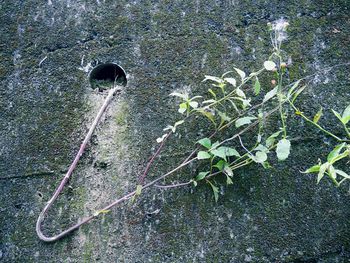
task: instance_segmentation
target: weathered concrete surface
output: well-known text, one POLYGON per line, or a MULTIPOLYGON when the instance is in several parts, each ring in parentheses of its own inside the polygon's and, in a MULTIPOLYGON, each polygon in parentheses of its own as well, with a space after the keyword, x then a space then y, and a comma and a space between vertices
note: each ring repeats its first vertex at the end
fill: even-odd
MULTIPOLYGON (((114 61, 124 67, 129 75, 128 85, 124 93, 113 102, 67 188, 53 208, 45 225, 46 233, 55 233, 136 186, 136 179, 153 148, 155 140, 161 133, 162 128, 176 120, 176 109, 168 95, 172 90, 185 87, 197 90, 203 88, 199 84, 205 74, 218 75, 232 69, 233 64, 248 71, 257 67, 271 50, 265 24, 284 16, 291 24, 289 38, 285 48, 293 60, 290 76, 292 80, 328 66, 348 62, 350 23, 348 1, 246 1, 55 1, 0 1, 1 18, 0 109, 0 261, 5 262, 319 262, 348 262, 350 258, 350 205, 347 187, 336 189, 326 181, 316 187, 314 176, 306 176, 298 173, 330 149, 329 143, 319 132, 314 139, 294 142, 291 162, 276 165, 274 170, 262 171, 256 167, 240 171, 231 187, 222 187, 219 203, 214 204, 210 190, 205 186, 160 192, 148 191, 135 207, 125 206, 86 226, 72 235, 54 244, 44 244, 37 239, 34 229, 36 218, 69 165, 104 96, 90 89, 85 70, 96 61, 114 61)), ((350 99, 348 67, 340 67, 324 74, 319 74, 306 95, 304 106, 314 113, 319 107, 341 109, 350 99)), ((181 131, 185 136, 161 156, 162 163, 152 170, 152 177, 175 165, 189 148, 186 144, 192 133, 181 131)), ((292 134, 314 135, 312 129, 302 124, 292 134)), ((333 125, 334 119, 327 113, 323 123, 333 125)), ((194 171, 186 170, 182 176, 191 177, 194 171)))

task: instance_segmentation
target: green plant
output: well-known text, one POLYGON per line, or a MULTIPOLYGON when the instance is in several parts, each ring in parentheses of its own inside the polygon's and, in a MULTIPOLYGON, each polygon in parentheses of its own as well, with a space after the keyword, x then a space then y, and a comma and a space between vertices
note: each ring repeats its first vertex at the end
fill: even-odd
MULTIPOLYGON (((49 242, 57 240, 102 214, 106 213, 113 207, 122 202, 130 199, 133 201, 142 194, 144 190, 152 186, 164 189, 194 185, 205 182, 212 190, 215 201, 219 200, 219 188, 215 177, 224 176, 227 184, 233 184, 232 179, 236 170, 254 163, 260 165, 265 169, 271 166, 269 161, 274 154, 280 162, 287 159, 291 150, 291 139, 288 135, 287 124, 287 109, 291 107, 295 113, 324 133, 341 143, 330 152, 325 163, 320 162, 304 172, 309 173, 318 173, 318 183, 326 173, 338 187, 350 177, 347 173, 334 167, 335 163, 350 157, 350 134, 347 125, 350 120, 350 105, 345 109, 342 115, 334 111, 333 112, 343 125, 347 138, 345 139, 340 138, 318 124, 322 114, 322 109, 311 119, 304 115, 296 104, 297 99, 306 87, 303 83, 308 77, 286 84, 285 75, 288 65, 281 49, 282 42, 286 39, 286 30, 289 24, 283 19, 269 25, 273 49, 272 53, 259 69, 249 74, 236 67, 231 71, 224 73, 221 77, 211 76, 205 76, 204 83, 210 83, 210 87, 205 94, 190 96, 189 92, 179 91, 169 94, 176 98, 181 118, 172 125, 168 125, 164 130, 164 134, 156 140, 159 145, 156 151, 151 157, 139 179, 139 182, 135 190, 127 194, 57 235, 52 237, 46 237, 41 231, 41 225, 48 208, 57 197, 73 170, 89 138, 85 139, 84 144, 69 170, 70 174, 65 177, 51 199, 38 218, 37 227, 37 232, 40 239, 49 242), (191 152, 179 165, 168 172, 147 183, 145 181, 150 168, 172 134, 177 133, 180 128, 196 120, 202 120, 203 116, 213 129, 203 138, 199 138, 195 143, 195 147, 191 152), (181 169, 196 161, 201 171, 192 178, 188 178, 184 182, 162 185, 158 184, 181 169), (267 118, 278 112, 279 120, 276 124, 276 129, 272 132, 267 129, 267 118), (271 79, 272 89, 266 90, 260 82, 263 74, 271 79), (245 135, 249 135, 249 142, 243 142, 245 135), (343 177, 339 182, 337 176, 343 177)), ((113 97, 113 92, 117 92, 117 87, 113 87, 109 97, 113 97)), ((89 135, 93 132, 90 128, 89 135)), ((104 107, 108 107, 105 102, 104 107)), ((98 125, 95 120, 94 125, 98 125)))

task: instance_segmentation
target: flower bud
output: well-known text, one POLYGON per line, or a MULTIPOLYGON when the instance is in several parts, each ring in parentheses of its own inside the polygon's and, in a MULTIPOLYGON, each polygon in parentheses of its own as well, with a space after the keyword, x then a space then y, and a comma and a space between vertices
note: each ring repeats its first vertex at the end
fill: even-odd
POLYGON ((273 80, 272 78, 271 83, 274 87, 275 86, 277 82, 274 78, 273 80))

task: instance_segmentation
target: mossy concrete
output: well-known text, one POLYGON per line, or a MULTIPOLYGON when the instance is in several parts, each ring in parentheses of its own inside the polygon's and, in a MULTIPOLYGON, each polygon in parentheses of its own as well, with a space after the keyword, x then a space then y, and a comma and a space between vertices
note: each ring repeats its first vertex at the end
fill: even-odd
MULTIPOLYGON (((178 88, 201 92, 207 88, 201 81, 205 74, 220 75, 236 66, 248 72, 258 68, 271 51, 266 23, 284 17, 290 22, 289 38, 284 47, 294 63, 288 70, 291 81, 327 67, 348 62, 350 25, 348 1, 190 1, 40 1, 22 1, 0 2, 1 40, 0 47, 0 103, 1 107, 0 130, 0 261, 5 262, 346 262, 350 260, 350 206, 347 186, 337 190, 327 180, 316 186, 314 176, 299 173, 327 152, 331 142, 295 117, 290 118, 290 134, 295 137, 302 136, 307 139, 294 141, 291 161, 275 164, 272 170, 262 170, 257 166, 238 171, 231 187, 221 186, 219 203, 215 203, 210 189, 205 185, 165 191, 148 190, 133 205, 125 204, 56 243, 46 245, 35 236, 35 220, 66 171, 77 150, 105 95, 89 87, 87 72, 95 63, 112 61, 121 65, 128 74, 128 86, 113 101, 67 187, 51 210, 44 226, 46 233, 55 233, 134 188, 139 174, 156 146, 155 141, 162 133, 162 129, 179 118, 173 100, 167 95, 178 88)), ((315 75, 300 105, 306 113, 312 115, 323 105, 325 114, 322 123, 340 133, 342 128, 334 125, 335 120, 329 112, 331 107, 339 111, 350 101, 348 65, 315 75)), ((161 154, 159 164, 151 170, 150 177, 154 177, 175 166, 192 146, 191 139, 207 133, 203 123, 200 131, 193 131, 197 124, 191 124, 188 129, 180 129, 181 138, 171 138, 171 145, 161 154)), ((189 179, 197 171, 194 165, 180 174, 189 179)))

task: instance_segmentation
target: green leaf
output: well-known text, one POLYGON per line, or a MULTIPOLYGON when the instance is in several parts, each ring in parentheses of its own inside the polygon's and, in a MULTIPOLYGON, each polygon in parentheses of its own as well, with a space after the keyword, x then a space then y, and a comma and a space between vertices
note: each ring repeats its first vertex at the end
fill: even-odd
POLYGON ((254 151, 261 151, 267 153, 269 152, 268 148, 261 144, 258 145, 258 146, 254 148, 254 151))
POLYGON ((294 91, 298 86, 300 82, 300 80, 298 80, 298 82, 297 80, 289 90, 287 96, 289 98, 290 98, 294 91))
POLYGON ((198 102, 194 101, 190 101, 189 104, 191 107, 195 109, 198 108, 198 102))
POLYGON ((211 140, 208 138, 204 138, 200 140, 199 139, 198 143, 208 149, 212 148, 211 147, 211 140))
POLYGON ((214 82, 218 83, 222 83, 223 81, 222 79, 214 76, 205 75, 205 79, 202 81, 204 82, 208 80, 214 81, 214 82))
POLYGON ((186 112, 188 106, 186 102, 182 103, 179 105, 179 107, 178 112, 182 114, 185 112, 186 112))
POLYGON ((240 155, 234 148, 228 147, 227 147, 224 146, 219 148, 223 148, 225 152, 225 155, 229 157, 232 156, 240 157, 240 155))
POLYGON ((275 87, 275 88, 271 90, 267 93, 266 93, 264 97, 263 102, 264 103, 272 98, 276 95, 278 90, 278 86, 275 87))
POLYGON ((342 122, 343 122, 341 115, 337 112, 332 109, 333 114, 342 122))
POLYGON ((140 195, 142 191, 142 185, 137 185, 135 195, 140 195))
POLYGON ((214 150, 212 149, 216 149, 216 147, 220 144, 217 140, 214 144, 213 143, 211 149, 214 150))
POLYGON ((350 120, 350 104, 343 112, 342 117, 342 121, 345 126, 350 120))
POLYGON ((264 67, 267 71, 271 71, 275 69, 276 68, 276 64, 272 61, 265 61, 264 63, 264 67))
POLYGON ((257 151, 253 159, 255 162, 259 163, 263 163, 267 160, 267 156, 266 152, 258 151, 257 151))
POLYGON ((209 104, 214 103, 217 101, 213 99, 208 99, 210 100, 206 100, 201 103, 204 104, 209 104))
POLYGON ((343 171, 341 170, 335 169, 335 172, 341 176, 345 178, 350 179, 350 175, 349 175, 343 171))
POLYGON ((338 157, 341 151, 346 145, 346 143, 344 143, 337 145, 328 155, 327 157, 327 161, 331 163, 336 157, 338 157))
POLYGON ((100 210, 99 209, 98 214, 105 214, 110 212, 110 210, 100 210))
POLYGON ((208 91, 216 100, 216 94, 215 93, 212 89, 208 89, 208 91))
POLYGON ((327 169, 329 165, 329 163, 327 162, 323 164, 320 167, 317 179, 317 185, 324 176, 325 172, 327 169))
POLYGON ((285 139, 281 139, 278 143, 276 148, 277 158, 282 161, 288 158, 288 157, 290 153, 291 144, 289 140, 285 139))
POLYGON ((209 111, 205 110, 198 109, 198 113, 199 112, 209 119, 216 127, 216 124, 213 113, 209 111))
POLYGON ((227 116, 225 112, 220 112, 222 111, 217 110, 218 114, 219 115, 221 119, 221 123, 224 123, 226 120, 227 122, 231 120, 231 118, 227 116))
POLYGON ((294 103, 294 102, 297 98, 303 91, 306 87, 307 86, 304 86, 302 87, 294 93, 293 97, 291 102, 294 103))
POLYGON ((219 148, 209 151, 215 156, 223 159, 226 160, 226 154, 225 147, 219 147, 219 148))
POLYGON ((208 181, 212 189, 214 196, 215 202, 217 202, 219 197, 219 188, 214 185, 214 184, 209 181, 208 181))
POLYGON ((266 140, 266 145, 268 148, 272 146, 274 143, 276 139, 280 134, 283 131, 279 131, 277 132, 276 132, 269 136, 266 140))
POLYGON ((197 155, 197 158, 200 160, 204 159, 208 159, 212 157, 211 156, 208 152, 203 151, 199 151, 197 155))
POLYGON ((313 122, 316 123, 318 122, 322 115, 322 112, 323 108, 321 107, 320 109, 316 114, 313 119, 313 122))
POLYGON ((135 193, 132 197, 131 200, 132 203, 134 203, 136 199, 141 193, 142 189, 142 185, 137 185, 135 193))
POLYGON ((233 176, 233 172, 231 168, 227 165, 224 167, 224 171, 228 176, 232 177, 233 176))
POLYGON ((228 185, 233 184, 233 183, 232 179, 228 176, 226 176, 226 184, 228 185))
POLYGON ((195 179, 197 180, 195 181, 199 181, 204 179, 209 173, 209 171, 205 172, 201 172, 197 175, 195 179))
POLYGON ((336 180, 336 175, 337 177, 335 169, 333 165, 329 165, 328 170, 329 175, 332 179, 336 180))
POLYGON ((245 93, 240 89, 238 87, 235 91, 238 96, 242 98, 246 98, 246 97, 245 93))
POLYGON ((220 160, 214 165, 212 166, 215 167, 220 171, 222 171, 224 167, 228 165, 226 161, 222 160, 220 160))
POLYGON ((309 168, 305 171, 301 173, 315 173, 320 171, 320 167, 322 166, 319 165, 315 165, 309 168))
POLYGON ((237 68, 234 68, 237 73, 238 73, 241 78, 241 79, 243 83, 243 79, 244 80, 246 76, 245 72, 237 68))
POLYGON ((254 86, 254 94, 257 95, 260 93, 261 87, 258 77, 256 77, 256 80, 254 86))
POLYGON ((235 87, 236 87, 236 80, 233 78, 225 78, 224 80, 229 83, 235 87))
POLYGON ((235 121, 235 125, 237 129, 238 128, 244 125, 249 124, 252 122, 250 121, 257 119, 256 117, 251 117, 247 116, 247 117, 240 118, 235 121))

